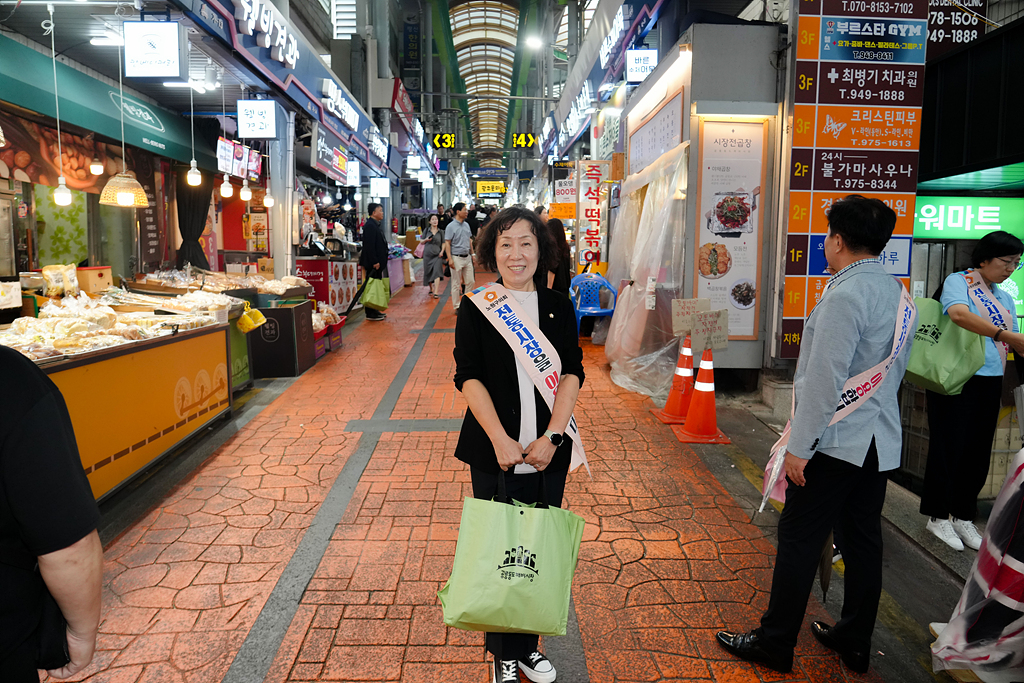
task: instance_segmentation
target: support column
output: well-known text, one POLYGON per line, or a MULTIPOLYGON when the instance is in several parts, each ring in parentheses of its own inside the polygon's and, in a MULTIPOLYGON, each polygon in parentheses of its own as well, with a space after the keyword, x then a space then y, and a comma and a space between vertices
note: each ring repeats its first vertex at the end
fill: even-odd
POLYGON ((279 127, 279 139, 271 143, 270 148, 271 161, 270 165, 269 186, 271 194, 275 199, 275 205, 269 210, 271 255, 274 259, 275 278, 279 279, 284 276, 293 274, 293 254, 292 235, 294 222, 297 218, 297 206, 294 191, 295 158, 294 154, 295 112, 288 112, 283 125, 279 127))
MULTIPOLYGON (((433 75, 433 48, 431 0, 425 0, 426 7, 424 11, 421 50, 424 57, 421 82, 421 91, 426 92, 434 92, 433 75)), ((433 95, 421 95, 421 111, 430 114, 433 110, 433 95)))
POLYGON ((580 44, 580 28, 582 21, 580 14, 580 4, 579 0, 567 0, 567 11, 568 15, 567 19, 568 29, 567 49, 568 55, 568 73, 572 73, 578 53, 580 44))
MULTIPOLYGON (((545 96, 549 98, 553 98, 554 88, 554 58, 553 49, 545 49, 545 62, 546 84, 545 96)), ((544 32, 548 39, 552 41, 556 39, 556 32, 557 28, 554 23, 554 11, 553 2, 547 6, 547 11, 544 18, 544 32)), ((553 103, 549 101, 547 104, 546 111, 553 107, 553 103)))
POLYGON ((373 12, 373 24, 374 36, 377 41, 377 78, 388 79, 392 78, 390 67, 390 24, 388 8, 388 0, 373 0, 372 8, 373 12))

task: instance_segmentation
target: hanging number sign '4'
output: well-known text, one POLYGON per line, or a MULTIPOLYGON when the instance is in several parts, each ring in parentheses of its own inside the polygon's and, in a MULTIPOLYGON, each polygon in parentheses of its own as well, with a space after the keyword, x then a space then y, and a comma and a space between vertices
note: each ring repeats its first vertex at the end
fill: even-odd
POLYGON ((532 134, 527 133, 525 134, 514 134, 512 137, 513 147, 517 147, 530 148, 534 146, 537 141, 532 134))

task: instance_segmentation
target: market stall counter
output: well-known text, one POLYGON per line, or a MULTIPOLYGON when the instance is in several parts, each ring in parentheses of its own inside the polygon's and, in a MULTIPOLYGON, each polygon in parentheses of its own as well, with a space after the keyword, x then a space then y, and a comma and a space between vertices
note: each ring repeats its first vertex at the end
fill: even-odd
POLYGON ((167 336, 99 350, 46 363, 42 368, 61 391, 72 419, 82 464, 96 499, 104 498, 232 408, 228 379, 228 357, 227 324, 216 324, 167 336))

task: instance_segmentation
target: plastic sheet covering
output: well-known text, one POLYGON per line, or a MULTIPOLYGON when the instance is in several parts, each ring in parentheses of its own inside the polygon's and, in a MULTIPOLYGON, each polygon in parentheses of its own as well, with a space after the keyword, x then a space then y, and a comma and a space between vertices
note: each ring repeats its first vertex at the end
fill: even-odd
POLYGON ((610 246, 609 279, 614 285, 625 279, 608 332, 605 353, 610 363, 612 380, 622 388, 649 395, 661 406, 667 398, 678 356, 678 339, 672 334, 671 301, 684 295, 684 277, 685 195, 689 147, 685 144, 665 154, 641 174, 627 179, 618 223, 610 246), (646 288, 649 276, 657 279, 655 310, 647 310, 646 288))

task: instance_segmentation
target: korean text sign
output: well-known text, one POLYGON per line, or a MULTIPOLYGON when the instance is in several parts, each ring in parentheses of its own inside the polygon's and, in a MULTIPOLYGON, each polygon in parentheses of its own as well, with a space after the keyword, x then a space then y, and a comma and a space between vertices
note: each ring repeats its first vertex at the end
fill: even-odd
POLYGON ((591 263, 599 272, 603 272, 607 265, 607 240, 609 185, 605 182, 610 179, 610 160, 577 161, 576 182, 577 214, 577 254, 578 272, 591 263))

